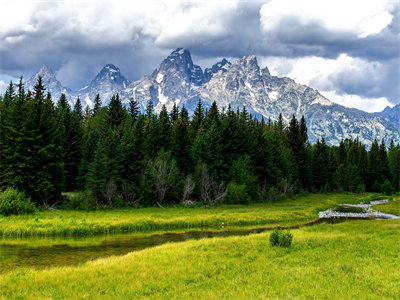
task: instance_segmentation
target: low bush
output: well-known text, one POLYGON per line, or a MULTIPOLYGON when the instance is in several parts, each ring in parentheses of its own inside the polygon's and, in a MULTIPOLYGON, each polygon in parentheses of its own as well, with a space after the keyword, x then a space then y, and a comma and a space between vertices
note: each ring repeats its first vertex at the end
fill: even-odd
POLYGON ((227 192, 225 198, 225 203, 232 204, 248 204, 250 201, 250 197, 247 191, 247 189, 246 185, 242 184, 237 184, 233 182, 232 182, 227 185, 227 192))
POLYGON ((81 192, 72 193, 66 197, 67 199, 63 206, 67 209, 82 210, 95 210, 98 206, 95 197, 88 191, 79 191, 81 192))
POLYGON ((386 179, 382 185, 381 186, 381 190, 384 194, 389 196, 393 194, 394 190, 392 185, 389 180, 386 179))
POLYGON ((338 212, 351 213, 364 213, 365 211, 366 210, 361 207, 358 207, 342 205, 339 205, 334 208, 334 211, 338 212))
POLYGON ((25 195, 25 193, 19 191, 12 187, 8 187, 8 188, 0 193, 0 215, 4 215, 6 216, 32 213, 36 211, 36 206, 32 203, 30 198, 25 195))
POLYGON ((275 229, 271 234, 269 239, 272 246, 289 247, 291 246, 293 238, 293 234, 288 231, 285 231, 277 229, 275 229))

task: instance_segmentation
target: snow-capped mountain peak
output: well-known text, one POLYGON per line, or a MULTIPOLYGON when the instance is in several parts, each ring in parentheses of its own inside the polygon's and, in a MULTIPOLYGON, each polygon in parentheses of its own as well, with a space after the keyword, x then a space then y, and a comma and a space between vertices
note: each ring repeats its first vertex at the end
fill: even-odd
MULTIPOLYGON (((160 66, 149 75, 145 75, 137 81, 129 82, 121 73, 119 68, 111 64, 104 66, 88 86, 72 94, 90 105, 96 94, 100 94, 105 106, 113 94, 119 93, 123 103, 127 103, 130 98, 136 99, 142 112, 147 107, 148 101, 152 101, 155 111, 159 112, 164 104, 170 111, 174 103, 181 107, 184 105, 192 114, 196 106, 198 99, 202 99, 204 106, 209 107, 215 100, 222 111, 230 105, 232 109, 247 107, 247 111, 260 118, 270 118, 275 121, 281 113, 287 122, 294 115, 299 118, 304 114, 307 122, 310 141, 314 143, 317 139, 324 138, 328 144, 337 144, 344 138, 359 138, 361 142, 370 145, 374 139, 389 141, 392 137, 396 142, 400 141, 400 129, 398 123, 399 108, 388 109, 381 113, 372 114, 355 109, 347 108, 332 102, 322 95, 316 90, 305 85, 299 84, 287 77, 283 78, 271 75, 267 67, 261 69, 255 55, 245 56, 234 61, 230 62, 225 58, 203 71, 201 67, 193 63, 189 50, 182 48, 177 48, 161 62, 160 66)), ((63 88, 50 68, 44 67, 38 72, 47 80, 45 84, 53 95, 59 95, 63 88)))
POLYGON ((43 65, 37 73, 32 76, 25 84, 26 88, 32 91, 35 84, 37 83, 39 76, 41 76, 43 84, 46 88, 51 94, 54 101, 57 101, 62 93, 69 94, 71 93, 71 90, 65 87, 60 83, 56 77, 56 75, 52 69, 49 66, 43 65))
POLYGON ((119 68, 112 64, 106 64, 100 71, 88 86, 78 91, 78 96, 85 102, 90 106, 97 93, 101 95, 103 103, 107 104, 112 95, 119 92, 127 87, 130 83, 121 73, 119 68))

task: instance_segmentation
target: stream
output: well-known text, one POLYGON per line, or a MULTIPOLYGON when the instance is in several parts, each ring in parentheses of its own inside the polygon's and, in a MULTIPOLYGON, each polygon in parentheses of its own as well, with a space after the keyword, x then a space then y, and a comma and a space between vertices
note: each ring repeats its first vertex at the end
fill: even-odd
POLYGON ((349 212, 332 209, 329 209, 325 211, 319 212, 319 219, 344 218, 349 218, 370 219, 370 218, 379 220, 380 219, 399 219, 400 217, 396 215, 383 213, 372 209, 372 206, 389 202, 388 198, 383 200, 378 200, 372 201, 368 204, 361 203, 359 204, 342 204, 338 206, 344 208, 343 210, 354 208, 359 208, 359 212, 349 212))
MULTIPOLYGON (((254 228, 252 229, 232 229, 221 231, 193 231, 174 233, 150 234, 142 234, 138 233, 115 235, 108 235, 91 238, 74 237, 64 238, 8 238, 0 239, 0 275, 4 273, 24 267, 36 269, 42 269, 60 266, 71 266, 80 264, 103 257, 123 255, 131 252, 171 242, 180 242, 205 238, 237 236, 243 236, 254 233, 258 233, 274 229, 275 228, 254 228)), ((341 204, 345 207, 356 207, 361 212, 342 212, 331 209, 326 210, 319 213, 319 219, 305 224, 287 227, 279 227, 283 229, 295 229, 306 226, 310 226, 322 223, 335 223, 354 218, 396 219, 400 217, 394 215, 386 214, 373 210, 372 206, 378 204, 385 203, 389 200, 380 200, 378 201, 373 201, 369 204, 341 204)))

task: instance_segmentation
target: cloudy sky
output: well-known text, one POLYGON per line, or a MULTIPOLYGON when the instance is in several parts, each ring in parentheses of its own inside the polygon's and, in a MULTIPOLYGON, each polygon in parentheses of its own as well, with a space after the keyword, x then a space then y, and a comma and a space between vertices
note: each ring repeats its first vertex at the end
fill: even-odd
POLYGON ((340 104, 369 111, 379 111, 388 105, 400 103, 400 1, 394 0, 313 0, 227 1, 221 0, 186 1, 182 0, 108 1, 58 1, 0 0, 0 91, 12 79, 22 75, 29 77, 45 64, 53 68, 63 85, 75 89, 85 86, 106 63, 112 63, 120 67, 121 71, 128 79, 135 80, 157 67, 162 59, 178 46, 191 50, 194 62, 203 66, 208 66, 223 56, 231 59, 255 53, 262 67, 267 66, 273 75, 290 77, 299 82, 317 89, 331 100, 340 104))

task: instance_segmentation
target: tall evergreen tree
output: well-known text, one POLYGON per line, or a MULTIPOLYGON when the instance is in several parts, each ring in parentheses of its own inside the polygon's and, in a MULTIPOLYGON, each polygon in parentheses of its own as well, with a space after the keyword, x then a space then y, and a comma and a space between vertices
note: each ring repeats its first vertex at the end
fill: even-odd
POLYGON ((99 94, 97 94, 94 101, 93 114, 93 116, 96 116, 101 107, 101 99, 99 94))
POLYGON ((173 107, 170 113, 170 117, 173 124, 178 118, 179 116, 179 110, 175 102, 174 101, 173 107))
POLYGON ((152 99, 150 99, 147 104, 146 112, 146 116, 148 119, 152 118, 153 114, 153 104, 151 100, 152 99))
POLYGON ((201 101, 201 99, 199 99, 196 108, 193 113, 193 117, 192 120, 191 125, 193 132, 197 132, 200 128, 202 125, 204 118, 204 110, 203 105, 201 101))
POLYGON ((122 124, 123 121, 125 120, 126 116, 125 108, 123 107, 120 99, 119 94, 116 94, 111 97, 110 102, 107 108, 106 121, 107 124, 113 127, 117 127, 122 124))
POLYGON ((182 107, 179 117, 176 121, 173 128, 172 133, 172 144, 171 142, 172 153, 174 157, 177 162, 179 168, 184 174, 188 174, 194 167, 191 158, 191 144, 189 130, 189 120, 188 113, 185 107, 182 107))
POLYGON ((159 115, 158 123, 159 133, 159 140, 160 148, 162 148, 166 151, 168 151, 170 147, 171 139, 172 128, 169 116, 165 105, 163 105, 161 111, 159 115))
POLYGON ((79 97, 78 97, 75 103, 73 111, 79 120, 82 121, 84 120, 84 116, 83 114, 81 101, 79 97))
POLYGON ((132 121, 135 122, 137 120, 139 112, 139 107, 138 103, 135 99, 131 98, 129 101, 129 112, 132 118, 132 121))

